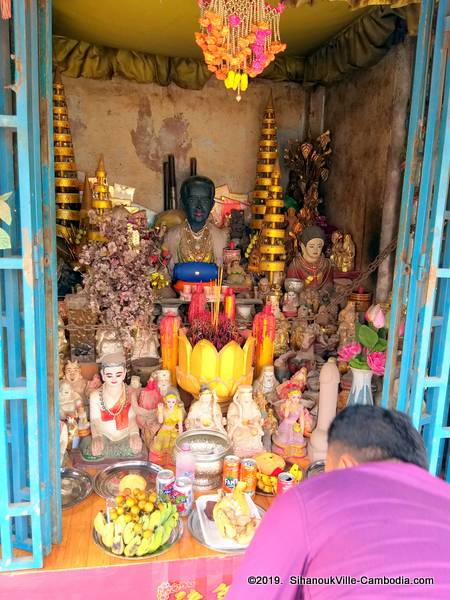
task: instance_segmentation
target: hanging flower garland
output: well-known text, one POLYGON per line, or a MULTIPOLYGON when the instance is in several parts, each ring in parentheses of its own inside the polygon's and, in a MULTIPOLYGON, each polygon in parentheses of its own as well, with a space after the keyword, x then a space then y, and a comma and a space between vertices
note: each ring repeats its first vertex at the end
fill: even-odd
POLYGON ((224 81, 226 88, 237 91, 237 102, 242 98, 240 94, 248 88, 248 77, 256 77, 274 60, 276 54, 286 49, 286 44, 281 42, 279 24, 281 15, 285 8, 284 0, 274 6, 263 0, 198 0, 201 11, 200 23, 202 32, 195 32, 196 42, 202 49, 207 67, 220 80, 224 81))

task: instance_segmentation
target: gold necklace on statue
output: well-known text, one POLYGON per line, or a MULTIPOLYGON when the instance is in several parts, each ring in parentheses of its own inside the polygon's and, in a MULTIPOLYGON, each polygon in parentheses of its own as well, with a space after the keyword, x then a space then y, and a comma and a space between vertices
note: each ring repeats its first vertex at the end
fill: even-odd
POLYGON ((186 221, 181 232, 179 248, 179 258, 180 262, 205 262, 209 263, 214 261, 213 245, 209 229, 207 224, 198 232, 193 232, 187 220, 186 221))

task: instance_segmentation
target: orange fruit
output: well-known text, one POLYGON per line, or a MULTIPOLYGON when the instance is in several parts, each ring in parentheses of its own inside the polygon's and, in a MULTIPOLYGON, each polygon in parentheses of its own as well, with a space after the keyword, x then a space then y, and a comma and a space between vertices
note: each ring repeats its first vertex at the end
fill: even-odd
POLYGON ((124 496, 128 496, 131 495, 131 489, 129 488, 125 488, 122 493, 124 496))
POLYGON ((144 507, 144 511, 147 513, 151 513, 152 512, 154 508, 154 504, 151 502, 146 502, 144 507))
POLYGON ((128 523, 132 521, 132 515, 130 513, 126 513, 128 514, 125 514, 124 519, 125 517, 125 522, 128 523))
POLYGON ((119 495, 115 497, 115 502, 117 506, 120 506, 124 503, 125 499, 123 495, 119 495))
POLYGON ((145 500, 139 500, 138 504, 138 508, 142 510, 143 510, 146 504, 145 500))
POLYGON ((125 511, 123 506, 119 506, 116 511, 119 516, 124 514, 125 511))
POLYGON ((131 497, 127 497, 126 501, 126 505, 130 508, 134 506, 136 504, 135 499, 131 497))
POLYGON ((138 506, 135 505, 131 507, 130 511, 133 516, 139 515, 140 510, 138 506))

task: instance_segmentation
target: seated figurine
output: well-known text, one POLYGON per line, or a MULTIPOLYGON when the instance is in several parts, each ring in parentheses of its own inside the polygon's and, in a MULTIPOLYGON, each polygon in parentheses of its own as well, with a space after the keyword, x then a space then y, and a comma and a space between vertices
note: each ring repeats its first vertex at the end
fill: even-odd
POLYGON ((218 228, 207 220, 214 205, 215 185, 208 177, 193 176, 186 179, 182 184, 180 192, 182 207, 186 214, 186 221, 182 224, 172 228, 168 231, 164 239, 164 248, 169 252, 171 257, 170 268, 173 269, 174 265, 178 263, 194 262, 215 263, 221 266, 223 259, 223 251, 227 244, 227 231, 218 228))
POLYGON ((178 403, 178 397, 176 393, 169 391, 164 397, 163 402, 158 404, 158 420, 160 428, 151 445, 150 450, 149 460, 158 464, 165 464, 172 461, 172 454, 176 439, 183 431, 183 416, 182 411, 178 403))
POLYGON ((278 382, 275 376, 275 372, 274 367, 270 365, 267 365, 262 368, 260 376, 254 381, 253 386, 253 390, 254 394, 261 393, 263 394, 267 403, 272 404, 277 400, 276 387, 277 389, 278 382))
POLYGON ((238 260, 234 260, 229 266, 227 270, 228 276, 227 274, 226 285, 233 286, 243 288, 251 288, 252 284, 252 280, 250 276, 245 272, 244 268, 240 265, 238 260))
POLYGON ((100 388, 91 392, 90 397, 90 416, 92 437, 83 438, 80 444, 80 449, 83 459, 93 461, 106 457, 128 457, 138 455, 142 448, 142 441, 140 437, 135 415, 132 405, 131 394, 135 393, 132 387, 128 388, 124 381, 126 373, 125 358, 121 353, 103 357, 101 372, 103 383, 100 388))
POLYGON ((283 419, 280 424, 277 432, 273 437, 273 451, 291 462, 296 462, 306 457, 306 443, 304 437, 305 432, 311 429, 311 418, 307 409, 302 406, 301 401, 301 393, 299 389, 293 389, 288 393, 288 397, 283 408, 283 419))
POLYGON ((264 434, 262 427, 262 419, 260 411, 253 398, 253 391, 251 386, 241 385, 238 388, 228 409, 227 416, 227 430, 229 439, 233 449, 233 453, 241 458, 251 457, 263 451, 262 438, 264 434))
POLYGON ((318 290, 324 288, 332 287, 333 280, 332 265, 330 260, 323 255, 323 249, 325 242, 325 235, 322 229, 316 226, 307 227, 298 237, 298 240, 301 251, 294 259, 288 267, 287 277, 299 279, 304 282, 305 287, 318 290))
POLYGON ((199 398, 191 404, 185 423, 186 430, 197 429, 206 429, 218 431, 225 433, 224 425, 226 421, 222 416, 221 409, 218 402, 217 394, 207 386, 203 386, 200 392, 199 398))
POLYGON ((162 397, 156 386, 156 381, 149 377, 146 387, 141 390, 137 402, 132 404, 135 412, 137 424, 141 430, 142 435, 145 445, 149 450, 154 437, 160 428, 157 411, 159 403, 162 402, 162 397))
POLYGON ((69 417, 76 418, 83 408, 83 404, 82 397, 73 388, 69 382, 65 380, 61 380, 59 386, 59 406, 60 420, 64 421, 68 419, 69 417))

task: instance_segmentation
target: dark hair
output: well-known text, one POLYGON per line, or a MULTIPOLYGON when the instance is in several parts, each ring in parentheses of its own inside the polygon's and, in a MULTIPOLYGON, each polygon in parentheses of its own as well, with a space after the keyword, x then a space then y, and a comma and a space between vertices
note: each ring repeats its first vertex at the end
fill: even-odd
POLYGON ((410 419, 406 414, 393 410, 387 410, 378 406, 355 405, 346 408, 336 416, 330 426, 328 433, 328 444, 338 443, 351 453, 361 462, 381 461, 395 459, 427 469, 427 462, 426 453, 422 438, 418 431, 414 428, 410 419))
POLYGON ((298 236, 298 241, 305 245, 310 241, 317 238, 323 240, 325 243, 325 234, 322 228, 318 226, 310 226, 303 230, 298 236))

